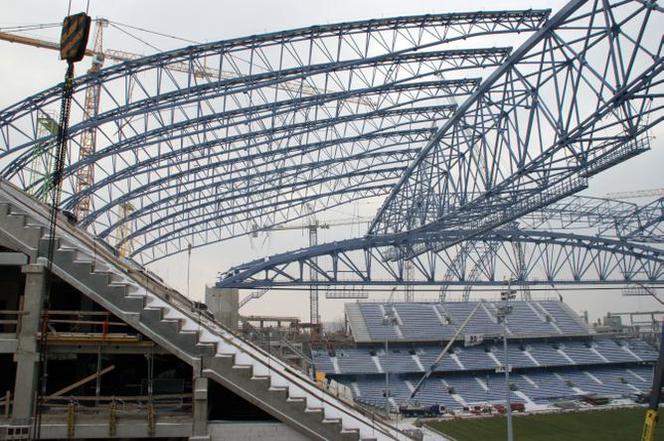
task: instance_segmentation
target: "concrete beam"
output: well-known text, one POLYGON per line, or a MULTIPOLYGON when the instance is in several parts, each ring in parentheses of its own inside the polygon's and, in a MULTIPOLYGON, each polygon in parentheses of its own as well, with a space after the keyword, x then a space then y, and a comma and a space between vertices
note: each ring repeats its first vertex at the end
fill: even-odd
MULTIPOLYGON (((76 421, 74 439, 108 439, 109 424, 108 420, 100 421, 87 421, 82 418, 77 418, 76 421)), ((169 421, 166 419, 157 418, 154 437, 171 439, 180 437, 185 438, 191 436, 191 421, 169 421)), ((139 420, 133 419, 124 421, 120 418, 117 424, 116 438, 123 439, 151 438, 148 434, 148 425, 147 420, 139 420)), ((59 423, 49 422, 43 423, 41 433, 41 439, 68 439, 67 423, 64 421, 59 423)))
MULTIPOLYGON (((154 355, 160 354, 161 355, 169 354, 169 352, 158 346, 137 345, 107 344, 101 344, 101 354, 135 354, 146 355, 151 353, 154 355)), ((80 354, 97 354, 99 351, 99 344, 95 343, 69 344, 57 344, 49 343, 48 353, 53 354, 57 353, 62 354, 69 354, 73 353, 80 354)))
POLYGON ((17 349, 18 343, 16 336, 16 334, 12 333, 0 333, 0 353, 15 353, 17 349))
POLYGON ((0 266, 20 266, 28 264, 28 256, 23 253, 19 252, 0 252, 0 266))

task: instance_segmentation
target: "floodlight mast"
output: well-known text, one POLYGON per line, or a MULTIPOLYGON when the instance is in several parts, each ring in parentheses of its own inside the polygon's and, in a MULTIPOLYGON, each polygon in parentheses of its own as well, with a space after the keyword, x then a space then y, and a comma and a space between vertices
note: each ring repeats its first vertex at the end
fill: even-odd
POLYGON ((498 307, 498 312, 497 316, 500 321, 502 321, 503 331, 504 362, 503 366, 505 377, 506 410, 507 420, 507 437, 508 441, 513 441, 512 409, 511 408, 511 392, 509 384, 509 379, 510 367, 508 354, 506 318, 511 313, 512 307, 508 305, 510 300, 516 297, 516 290, 511 289, 511 280, 507 281, 508 287, 507 291, 501 292, 501 297, 502 305, 498 307))
MULTIPOLYGON (((384 368, 385 374, 385 407, 386 417, 389 417, 389 399, 390 395, 389 386, 389 370, 386 365, 384 368)), ((386 328, 390 326, 394 326, 398 324, 398 320, 394 315, 394 309, 392 309, 384 315, 383 320, 383 324, 386 328)), ((389 338, 386 331, 385 336, 385 352, 386 360, 389 355, 389 338)), ((391 296, 390 299, 391 302, 391 296)))

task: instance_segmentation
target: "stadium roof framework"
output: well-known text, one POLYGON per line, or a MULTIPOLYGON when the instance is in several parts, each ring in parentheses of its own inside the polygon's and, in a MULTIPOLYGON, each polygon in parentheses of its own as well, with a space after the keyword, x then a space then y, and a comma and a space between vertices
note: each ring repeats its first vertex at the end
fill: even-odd
MULTIPOLYGON (((662 7, 655 1, 572 1, 551 17, 548 10, 505 11, 439 14, 363 21, 298 29, 193 46, 111 66, 76 79, 62 209, 71 209, 88 197, 92 208, 79 220, 81 225, 117 246, 130 240, 135 246, 131 256, 142 263, 239 236, 365 198, 384 199, 366 237, 343 242, 351 252, 375 240, 382 243, 396 236, 408 252, 382 261, 420 261, 472 241, 487 242, 490 235, 505 236, 505 226, 520 218, 537 223, 534 213, 548 217, 536 227, 568 221, 564 198, 588 186, 588 177, 651 148, 648 130, 662 121, 662 7), (88 157, 77 156, 82 134, 95 131, 97 149, 88 157), (84 95, 89 88, 98 89, 100 105, 97 114, 84 113, 84 95), (77 172, 94 163, 94 181, 81 189, 76 185, 77 172), (126 203, 134 209, 122 217, 119 212, 126 203), (129 235, 119 234, 129 224, 129 235)), ((602 236, 570 235, 526 229, 504 240, 538 243, 589 251, 593 258, 582 257, 568 273, 573 280, 593 268, 598 280, 618 274, 623 282, 638 272, 647 280, 661 280, 662 255, 657 245, 662 203, 646 210, 614 204, 610 213, 638 221, 609 224, 601 213, 594 221, 602 236)), ((49 191, 49 166, 55 134, 46 129, 63 87, 59 85, 12 105, 0 114, 0 156, 3 176, 35 195, 49 191)), ((585 220, 602 211, 607 204, 597 203, 585 220)), ((299 253, 290 253, 291 262, 298 262, 299 253)), ((584 210, 594 204, 581 199, 584 210)))

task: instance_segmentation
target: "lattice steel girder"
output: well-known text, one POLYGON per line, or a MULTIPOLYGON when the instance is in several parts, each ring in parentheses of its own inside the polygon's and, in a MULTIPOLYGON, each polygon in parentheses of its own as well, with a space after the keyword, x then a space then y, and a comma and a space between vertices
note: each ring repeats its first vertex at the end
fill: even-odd
MULTIPOLYGON (((568 4, 520 47, 480 87, 439 130, 424 148, 385 201, 369 230, 373 234, 446 229, 465 224, 468 237, 487 231, 584 188, 587 177, 650 148, 643 134, 663 118, 662 10, 655 2, 574 0, 568 4)), ((453 241, 436 245, 450 246, 453 241)))
MULTIPOLYGON (((315 178, 299 179, 298 173, 292 176, 294 182, 286 184, 273 183, 270 189, 262 191, 257 190, 243 191, 240 187, 235 191, 226 193, 223 197, 213 196, 206 198, 197 198, 186 201, 179 201, 184 207, 177 210, 171 210, 168 206, 161 209, 166 213, 158 212, 158 220, 135 230, 130 238, 138 237, 150 231, 158 229, 163 233, 172 227, 178 231, 185 230, 205 222, 216 219, 224 219, 223 224, 228 223, 225 219, 231 218, 239 212, 246 213, 251 213, 256 210, 277 208, 283 205, 292 204, 294 200, 298 200, 303 197, 307 197, 307 190, 312 184, 322 181, 329 183, 331 191, 345 189, 352 189, 366 185, 379 183, 390 184, 405 170, 404 160, 390 163, 381 164, 388 166, 379 168, 367 166, 362 169, 355 169, 349 172, 329 173, 315 178), (194 222, 187 222, 184 226, 180 222, 182 217, 190 217, 194 222)), ((168 240, 169 237, 160 236, 159 240, 168 240)), ((257 218, 252 215, 251 219, 255 222, 257 218)), ((211 184, 216 186, 216 181, 211 184)), ((323 192, 318 195, 324 196, 323 192)), ((320 169, 315 172, 320 173, 320 169)))
MULTIPOLYGON (((162 75, 169 75, 167 66, 184 62, 190 66, 191 71, 187 76, 190 81, 195 81, 197 71, 205 71, 208 67, 230 66, 238 69, 249 70, 251 66, 239 64, 230 56, 274 47, 295 49, 295 44, 311 44, 311 49, 321 52, 331 62, 346 58, 345 54, 351 47, 361 59, 370 57, 366 42, 377 42, 388 54, 395 51, 389 44, 396 44, 399 39, 411 43, 398 51, 420 50, 442 43, 447 43, 481 35, 532 31, 538 29, 548 17, 550 10, 523 10, 440 14, 382 19, 324 25, 246 37, 189 47, 146 57, 106 68, 95 75, 87 75, 76 80, 75 87, 80 92, 96 81, 104 83, 155 70, 162 75), (312 43, 316 40, 327 39, 333 40, 337 43, 324 50, 312 43)), ((35 95, 4 110, 0 116, 0 125, 4 126, 14 122, 23 116, 57 103, 61 95, 61 84, 35 95)), ((215 71, 217 81, 227 77, 228 72, 221 69, 215 71)), ((233 77, 245 76, 246 72, 238 71, 233 77)), ((11 147, 8 142, 4 148, 11 147)))
MULTIPOLYGON (((254 130, 247 131, 246 126, 250 123, 259 123, 266 119, 271 119, 298 111, 304 111, 357 96, 381 96, 394 93, 387 105, 387 109, 395 110, 402 106, 411 105, 437 98, 445 98, 469 94, 474 91, 481 81, 477 78, 465 79, 424 81, 412 83, 387 84, 341 92, 324 93, 257 105, 250 105, 203 115, 198 115, 175 122, 161 123, 156 128, 143 131, 122 139, 95 153, 95 155, 72 164, 65 169, 66 176, 73 174, 77 169, 106 157, 145 148, 156 144, 178 141, 183 138, 200 136, 217 131, 227 131, 233 129, 237 134, 218 139, 218 144, 297 130, 304 133, 334 125, 380 117, 380 110, 363 114, 335 115, 321 121, 312 121, 308 120, 284 126, 260 126, 254 130)), ((26 152, 13 162, 11 167, 6 170, 4 176, 10 178, 17 174, 22 166, 26 166, 35 153, 42 153, 52 139, 52 135, 37 140, 37 152, 26 152)), ((154 101, 159 102, 160 97, 152 97, 142 102, 144 106, 142 112, 135 115, 129 115, 120 109, 117 116, 130 121, 132 117, 148 114, 159 114, 160 109, 170 113, 173 105, 179 106, 183 103, 176 102, 161 109, 155 108, 154 101)), ((117 125, 123 123, 102 114, 94 120, 90 119, 79 125, 73 126, 70 133, 74 135, 79 131, 88 130, 101 124, 112 122, 117 125)), ((205 99, 188 90, 179 90, 173 93, 174 98, 195 96, 190 99, 199 101, 205 99)), ((212 88, 217 94, 224 95, 216 88, 212 88)), ((405 115, 405 112, 392 114, 400 116, 405 115)), ((425 106, 424 114, 428 113, 425 106)))
MULTIPOLYGON (((206 160, 207 167, 224 165, 233 162, 258 160, 269 165, 277 155, 282 160, 295 156, 300 164, 303 152, 310 153, 385 132, 389 129, 395 129, 407 126, 415 133, 450 116, 454 106, 450 105, 416 107, 396 108, 302 122, 283 126, 244 132, 236 135, 189 145, 157 156, 140 155, 138 161, 103 179, 99 180, 84 193, 73 195, 62 202, 65 207, 73 206, 86 194, 94 192, 123 179, 140 177, 173 166, 173 160, 186 155, 192 155, 190 162, 206 160), (326 130, 326 138, 317 143, 303 144, 314 130, 326 130), (230 152, 237 153, 235 157, 228 158, 230 152), (348 123, 356 123, 362 127, 354 127, 348 123), (197 152, 204 152, 204 155, 193 156, 197 152)), ((154 137, 154 133, 148 133, 123 140, 98 153, 97 159, 135 150, 139 144, 142 148, 164 142, 179 141, 181 134, 173 137, 172 132, 176 127, 151 131, 157 133, 167 133, 166 138, 154 137)), ((435 86, 432 97, 441 98, 468 93, 478 84, 478 80, 432 81, 435 86)), ((216 114, 193 123, 188 121, 186 125, 203 125, 198 134, 225 128, 207 126, 207 122, 222 118, 216 114)), ((71 176, 90 159, 68 166, 63 176, 71 176)), ((104 212, 97 211, 91 217, 80 220, 87 225, 104 212)), ((19 167, 12 167, 12 175, 18 172, 19 167)), ((181 174, 190 173, 189 169, 183 168, 181 174)), ((428 85, 420 83, 418 87, 423 88, 428 85)), ((180 176, 169 174, 174 180, 180 176)), ((178 165, 183 166, 183 161, 179 161, 178 165)), ((280 170, 273 170, 277 175, 280 170)))
MULTIPOLYGON (((203 165, 196 164, 192 167, 171 173, 157 181, 149 182, 100 207, 90 216, 80 220, 81 225, 86 226, 108 210, 130 199, 143 195, 145 191, 158 191, 159 182, 178 181, 190 173, 220 169, 225 177, 231 171, 242 174, 255 172, 257 167, 273 164, 273 159, 257 149, 252 153, 246 153, 248 149, 266 145, 280 139, 287 140, 299 134, 286 133, 282 138, 274 136, 282 129, 271 132, 269 140, 255 142, 252 138, 259 137, 263 134, 247 133, 222 140, 228 147, 221 152, 206 156, 208 162, 203 165), (252 144, 245 144, 241 147, 232 148, 232 141, 251 140, 252 144), (234 150, 245 152, 242 156, 227 158, 229 152, 234 150), (242 165, 248 161, 252 162, 251 166, 242 165)), ((415 131, 411 128, 418 123, 427 122, 431 123, 448 117, 456 106, 450 105, 420 107, 376 112, 375 118, 382 118, 372 130, 356 136, 348 136, 323 142, 285 146, 270 151, 271 155, 279 155, 282 160, 286 158, 301 159, 303 151, 311 152, 335 145, 375 139, 386 139, 408 135, 412 137, 420 133, 429 133, 430 130, 415 131), (385 129, 394 129, 405 125, 410 126, 410 130, 394 131, 385 129), (395 121, 391 116, 406 116, 404 122, 395 121)), ((170 167, 167 161, 183 154, 189 154, 196 150, 205 150, 221 143, 216 141, 198 144, 156 157, 149 157, 128 166, 117 173, 106 177, 90 186, 88 190, 71 196, 64 204, 65 208, 72 207, 82 198, 116 181, 170 167)), ((393 145, 377 145, 355 155, 355 156, 382 154, 386 156, 394 155, 395 151, 390 149, 393 145)), ((348 161, 348 156, 326 160, 329 161, 348 161)), ((367 115, 359 114, 346 119, 361 119, 367 115)), ((271 169, 273 174, 279 174, 280 170, 271 169)), ((346 118, 338 118, 336 123, 341 122, 346 118)), ((303 167, 312 167, 311 162, 303 167)), ((163 199, 157 201, 162 204, 163 199)))
MULTIPOLYGON (((344 63, 329 63, 319 66, 305 66, 285 71, 281 70, 188 86, 158 95, 151 95, 141 100, 137 100, 86 119, 70 128, 71 135, 111 122, 125 121, 151 113, 169 111, 175 106, 183 106, 222 97, 227 99, 284 82, 293 72, 297 74, 297 79, 309 78, 320 72, 333 72, 349 70, 349 75, 359 75, 354 69, 363 68, 373 70, 380 66, 395 70, 407 70, 408 76, 378 83, 364 81, 354 87, 352 82, 340 85, 332 92, 321 90, 317 93, 305 96, 287 96, 277 102, 267 102, 245 106, 222 113, 214 113, 203 119, 199 118, 184 121, 177 127, 165 127, 170 131, 225 118, 238 118, 237 124, 245 123, 248 115, 254 118, 261 113, 268 117, 298 109, 304 109, 336 101, 342 102, 351 99, 362 99, 373 108, 377 105, 367 97, 375 97, 388 92, 405 93, 436 86, 437 82, 425 81, 404 85, 406 80, 414 80, 466 69, 493 67, 500 65, 510 52, 511 48, 487 48, 410 53, 387 54, 379 58, 361 59, 344 63)), ((153 134, 146 134, 149 139, 153 134)))
MULTIPOLYGON (((77 79, 71 125, 70 155, 66 169, 63 206, 70 209, 89 196, 93 208, 82 224, 112 240, 124 223, 118 221, 118 204, 131 203, 136 209, 129 220, 131 229, 145 234, 135 238, 136 248, 156 259, 183 244, 196 246, 234 236, 248 229, 239 223, 272 225, 294 219, 305 211, 293 205, 296 200, 313 205, 316 212, 335 195, 334 204, 371 194, 382 194, 399 176, 384 177, 371 190, 361 184, 367 167, 389 168, 397 150, 417 151, 426 141, 423 134, 440 125, 451 113, 450 100, 473 93, 480 81, 463 79, 483 75, 483 69, 500 65, 510 53, 509 47, 467 48, 476 36, 527 33, 537 30, 548 17, 548 11, 506 11, 429 15, 315 27, 196 46, 123 63, 77 79), (309 188, 298 187, 304 195, 270 203, 267 182, 287 183, 299 174, 301 182, 310 179, 309 188), (82 112, 84 91, 93 86, 100 87, 100 111, 92 118, 82 112), (96 183, 79 194, 74 193, 76 171, 94 164, 96 183), (320 180, 315 167, 318 162, 332 175, 345 176, 357 169, 361 180, 346 179, 347 188, 331 185, 333 179, 320 180), (80 159, 77 132, 96 131, 96 152, 80 159), (223 192, 238 192, 238 185, 248 204, 257 201, 253 215, 239 216, 233 204, 244 202, 223 192), (226 201, 217 217, 200 211, 215 198, 226 201), (228 170, 251 171, 244 185, 238 184, 228 170), (186 228, 194 212, 212 223, 186 228), (407 128, 411 132, 399 138, 387 133, 407 128), (227 181, 229 188, 211 185, 217 179, 227 181), (218 227, 217 218, 228 215, 229 221, 218 227), (156 253, 142 246, 149 243, 160 248, 156 253), (445 47, 457 41, 462 48, 445 47), (389 146, 378 145, 381 135, 389 146), (167 241, 154 235, 165 234, 167 241)), ((6 176, 19 186, 36 191, 49 177, 37 165, 49 150, 49 136, 38 135, 38 117, 57 104, 61 89, 55 86, 0 113, 0 151, 6 176)))
POLYGON ((664 196, 636 210, 627 217, 623 218, 621 222, 617 223, 616 228, 620 237, 635 241, 654 241, 652 240, 664 241, 664 196))
MULTIPOLYGON (((369 88, 341 93, 337 92, 253 106, 243 106, 230 110, 215 111, 204 115, 198 115, 178 121, 160 122, 156 128, 146 128, 143 132, 134 130, 134 136, 125 136, 102 149, 98 149, 95 155, 73 163, 64 170, 65 178, 73 175, 79 168, 99 161, 105 158, 128 153, 138 154, 140 158, 151 158, 149 147, 157 147, 165 144, 171 148, 164 153, 176 154, 191 153, 198 145, 180 145, 183 140, 201 142, 201 136, 208 147, 221 146, 228 143, 245 141, 257 138, 271 138, 276 134, 281 134, 276 141, 312 133, 316 130, 333 128, 332 134, 340 129, 333 130, 336 124, 346 128, 350 123, 381 118, 382 109, 372 112, 343 115, 338 114, 319 121, 304 120, 294 123, 289 119, 283 126, 275 125, 274 121, 266 126, 264 119, 272 120, 276 117, 302 111, 350 96, 360 96, 394 92, 396 94, 386 107, 395 112, 384 116, 410 117, 404 120, 417 118, 417 114, 396 113, 400 106, 412 106, 432 99, 467 94, 473 91, 479 83, 478 78, 446 81, 428 81, 409 84, 388 85, 379 89, 369 88), (177 150, 172 145, 173 141, 179 144, 177 150), (252 123, 260 125, 255 129, 251 128, 252 123), (217 143, 207 141, 211 138, 217 143), (222 137, 218 132, 224 132, 222 137), (414 96, 409 93, 420 94, 414 96)), ((46 137, 39 140, 34 150, 25 152, 3 171, 4 178, 12 178, 20 174, 36 154, 44 153, 50 144, 50 138, 46 137)), ((422 115, 431 114, 425 106, 422 115)), ((184 96, 188 96, 184 91, 177 91, 184 96)), ((87 120, 86 125, 95 123, 87 120)), ((150 114, 155 112, 150 108, 150 114)))
MULTIPOLYGON (((168 188, 180 185, 181 187, 176 194, 155 198, 157 201, 134 210, 126 220, 137 220, 142 217, 155 215, 155 219, 164 219, 159 215, 160 210, 169 210, 175 202, 185 200, 189 202, 206 200, 200 194, 203 189, 213 189, 218 211, 234 201, 262 191, 258 188, 251 190, 243 189, 242 184, 250 180, 262 180, 266 185, 270 182, 272 191, 292 188, 302 184, 300 173, 309 171, 312 167, 317 175, 326 175, 314 179, 306 178, 306 184, 311 185, 324 181, 331 181, 352 175, 365 175, 369 172, 377 174, 386 172, 388 168, 401 171, 405 168, 404 164, 415 158, 418 149, 392 149, 388 151, 382 151, 361 153, 344 158, 323 161, 302 167, 289 166, 280 169, 279 185, 272 179, 273 171, 263 171, 251 173, 242 169, 227 168, 225 173, 222 164, 211 164, 210 168, 221 169, 208 179, 197 180, 191 187, 184 188, 180 183, 170 183, 168 188), (345 169, 344 162, 362 160, 352 171, 345 169), (381 161, 375 165, 376 159, 381 161)), ((100 207, 97 211, 106 210, 130 200, 144 193, 156 193, 164 190, 158 182, 153 182, 111 202, 106 207, 100 207)), ((120 224, 114 224, 99 233, 98 237, 105 238, 114 231, 120 224)), ((279 205, 281 201, 275 201, 274 206, 279 205)), ((178 173, 184 178, 187 173, 178 173)), ((174 182, 173 177, 168 177, 169 181, 174 182)))
MULTIPOLYGON (((181 214, 182 224, 172 225, 171 228, 161 227, 151 230, 150 234, 141 236, 131 257, 142 264, 147 264, 181 252, 190 246, 199 247, 236 237, 249 234, 254 231, 255 222, 259 219, 254 215, 253 208, 242 207, 238 204, 237 208, 225 218, 221 218, 214 212, 198 219, 186 213, 181 214)), ((315 213, 346 204, 350 201, 357 201, 386 195, 393 184, 374 180, 373 183, 351 188, 344 188, 328 192, 310 195, 298 195, 280 206, 265 210, 260 219, 267 219, 270 225, 279 225, 311 215, 312 211, 309 207, 314 206, 313 212, 315 213)))
MULTIPOLYGON (((345 167, 343 159, 316 162, 312 166, 312 173, 303 174, 309 167, 280 168, 280 177, 271 179, 270 174, 244 173, 230 165, 227 173, 216 172, 208 179, 196 179, 189 188, 181 182, 168 180, 167 185, 181 185, 176 191, 164 192, 162 187, 153 182, 134 189, 134 194, 149 193, 154 203, 147 202, 142 206, 137 206, 124 222, 136 222, 135 233, 130 236, 140 243, 155 239, 161 242, 187 236, 201 227, 200 221, 211 223, 207 227, 225 233, 218 240, 226 239, 250 232, 249 224, 272 225, 283 223, 292 218, 277 215, 279 208, 292 206, 293 200, 300 196, 293 191, 304 191, 314 185, 324 184, 329 191, 334 192, 350 180, 356 183, 381 181, 380 195, 384 195, 391 184, 400 176, 409 160, 416 154, 416 148, 398 148, 416 140, 425 141, 431 135, 431 129, 419 132, 411 131, 382 133, 377 136, 361 137, 381 143, 374 148, 377 152, 361 153, 348 156, 346 161, 355 161, 353 167, 345 167), (192 228, 177 228, 177 233, 168 231, 163 228, 175 218, 194 218, 197 223, 184 223, 192 228), (257 176, 263 181, 263 185, 246 185, 251 176, 257 176), (192 217, 194 207, 203 210, 203 214, 192 217), (191 187, 205 186, 210 196, 199 190, 191 187), (146 233, 158 229, 160 236, 154 236, 146 233), (244 217, 237 217, 238 212, 245 213, 244 217), (138 236, 139 230, 146 237, 138 236)), ((315 213, 326 208, 323 200, 328 192, 322 190, 303 199, 315 213), (320 195, 321 201, 316 202, 316 195, 320 195)), ((119 219, 116 224, 100 232, 101 237, 109 237, 121 223, 119 219)), ((123 203, 132 200, 133 196, 120 196, 116 202, 123 203)), ((206 245, 192 239, 192 246, 206 245)), ((139 245, 135 248, 137 252, 143 248, 139 245)))
MULTIPOLYGON (((273 256, 238 266, 222 273, 217 283, 218 287, 252 288, 259 287, 307 285, 314 283, 321 285, 465 285, 469 283, 480 285, 503 284, 503 276, 520 280, 524 285, 591 284, 622 284, 632 281, 664 282, 664 251, 653 247, 613 239, 556 232, 530 231, 509 229, 492 231, 469 242, 460 242, 441 251, 427 251, 410 260, 414 268, 412 281, 405 277, 406 256, 412 255, 412 248, 421 242, 449 240, 427 234, 404 234, 373 236, 330 243, 273 256), (313 283, 308 277, 310 268, 319 276, 313 283), (520 243, 520 257, 515 254, 514 243, 520 243), (468 276, 471 271, 475 272, 470 281, 468 276)), ((450 234, 465 235, 464 230, 459 232, 450 234)))
POLYGON ((518 221, 521 227, 529 229, 535 228, 552 229, 582 229, 591 228, 595 229, 597 234, 604 236, 622 238, 642 242, 664 242, 664 236, 661 225, 664 220, 664 198, 658 199, 644 206, 640 206, 634 203, 610 199, 580 196, 571 196, 559 202, 552 204, 519 218, 518 221))

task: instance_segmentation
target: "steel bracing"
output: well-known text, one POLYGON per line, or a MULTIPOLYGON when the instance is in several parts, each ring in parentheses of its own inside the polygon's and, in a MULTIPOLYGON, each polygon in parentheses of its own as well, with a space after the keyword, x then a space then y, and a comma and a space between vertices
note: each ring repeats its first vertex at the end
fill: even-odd
MULTIPOLYGON (((662 120, 662 10, 656 2, 646 1, 574 1, 570 2, 510 56, 439 129, 410 165, 384 203, 371 226, 371 234, 411 231, 433 231, 464 228, 463 239, 492 229, 585 188, 589 177, 650 147, 647 130, 662 120)), ((443 247, 452 243, 435 243, 443 247)))
POLYGON ((273 256, 233 268, 221 274, 216 286, 241 288, 310 285, 424 285, 447 286, 472 284, 479 286, 504 284, 503 275, 523 285, 548 285, 623 284, 635 281, 650 282, 661 281, 664 276, 664 250, 647 245, 622 240, 568 233, 518 229, 512 227, 494 230, 468 242, 460 242, 454 237, 415 236, 404 234, 373 236, 330 243, 273 256), (419 248, 419 244, 453 239, 457 244, 447 248, 435 250, 431 247, 413 257, 413 250, 419 248), (413 262, 412 279, 406 278, 406 264, 413 262), (311 271, 317 274, 316 280, 309 279, 311 271))
MULTIPOLYGON (((320 284, 341 283, 334 268, 322 270, 326 257, 364 253, 365 259, 349 258, 347 275, 370 283, 399 283, 406 260, 414 262, 414 283, 489 283, 501 266, 525 283, 655 281, 661 277, 662 199, 647 206, 570 195, 586 187, 590 176, 651 148, 648 130, 661 121, 664 96, 662 50, 663 9, 652 0, 572 1, 550 18, 548 9, 423 15, 317 26, 198 45, 113 65, 76 79, 62 208, 84 214, 78 223, 120 249, 132 249, 131 256, 144 264, 187 250, 269 228, 361 199, 383 202, 366 237, 335 243, 327 254, 328 245, 282 255, 233 270, 221 283, 244 287, 275 283, 304 283, 306 277, 293 277, 290 266, 313 268, 320 284), (85 95, 94 89, 99 111, 85 112, 85 95), (95 180, 76 186, 82 171, 95 180), (95 139, 95 146, 79 144, 86 137, 95 139)), ((0 156, 2 176, 38 197, 48 193, 51 177, 47 171, 56 130, 43 130, 63 90, 59 84, 0 112, 0 156)))
POLYGON ((519 218, 518 222, 522 227, 529 228, 557 230, 588 230, 597 235, 640 242, 664 243, 664 198, 660 198, 642 206, 633 203, 611 199, 580 196, 571 196, 561 201, 539 209, 519 218))
MULTIPOLYGON (((364 21, 298 29, 195 46, 114 65, 77 79, 70 133, 70 155, 65 172, 63 208, 70 210, 89 200, 90 209, 79 223, 113 244, 132 240, 135 258, 145 263, 177 252, 248 233, 254 225, 271 226, 361 198, 384 197, 444 120, 453 115, 456 105, 478 89, 484 76, 504 62, 515 45, 542 26, 550 12, 544 10, 440 14, 364 21), (85 92, 92 87, 99 88, 99 111, 94 115, 83 114, 85 92), (95 181, 74 193, 77 173, 93 164, 95 181), (95 132, 95 151, 80 157, 80 134, 95 132), (121 207, 128 202, 134 209, 128 217, 120 218, 121 207), (131 223, 131 234, 120 237, 121 225, 131 223)), ((36 195, 48 191, 49 176, 42 173, 49 156, 49 136, 38 136, 38 117, 57 104, 61 87, 54 87, 5 109, 0 116, 0 155, 5 165, 2 175, 36 195), (27 179, 39 170, 41 179, 27 179)))

